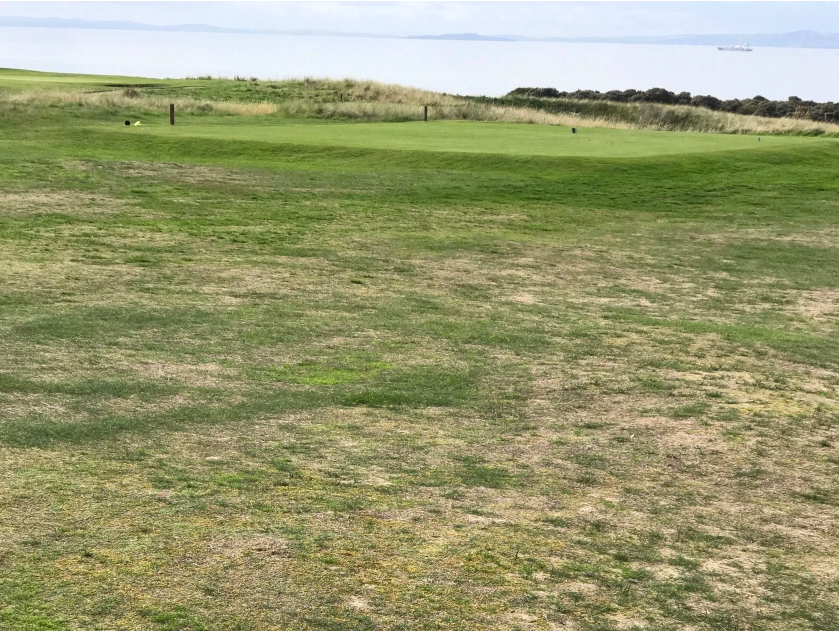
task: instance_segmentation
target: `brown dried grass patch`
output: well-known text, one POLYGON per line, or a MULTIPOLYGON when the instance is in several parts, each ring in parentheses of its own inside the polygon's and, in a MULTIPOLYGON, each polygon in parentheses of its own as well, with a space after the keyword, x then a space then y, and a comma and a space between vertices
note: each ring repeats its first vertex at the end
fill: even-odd
POLYGON ((209 387, 216 387, 225 383, 230 376, 229 372, 217 363, 213 362, 193 365, 159 361, 143 361, 133 365, 134 369, 143 377, 155 380, 168 380, 172 379, 192 386, 209 387))
POLYGON ((130 205, 130 201, 112 197, 81 192, 44 192, 36 191, 14 192, 6 192, 0 191, 0 213, 7 215, 30 216, 41 214, 66 213, 77 215, 108 215, 124 211, 125 207, 130 205))
POLYGON ((255 103, 228 101, 214 101, 184 97, 161 97, 144 94, 136 97, 126 96, 122 90, 95 93, 52 89, 29 90, 1 95, 0 99, 5 105, 13 107, 51 107, 65 105, 72 105, 80 107, 94 107, 114 111, 153 112, 168 113, 170 104, 174 104, 178 112, 193 114, 204 114, 215 111, 224 114, 240 116, 263 116, 275 114, 279 109, 277 104, 267 102, 255 103))
POLYGON ((250 533, 246 533, 237 537, 229 537, 218 540, 214 540, 205 544, 206 555, 211 558, 225 557, 240 562, 245 562, 249 560, 276 561, 292 557, 288 547, 288 541, 280 537, 250 533))
POLYGON ((802 316, 809 320, 817 321, 834 320, 839 314, 839 290, 831 289, 821 289, 794 293, 790 296, 795 303, 785 310, 793 315, 802 316))

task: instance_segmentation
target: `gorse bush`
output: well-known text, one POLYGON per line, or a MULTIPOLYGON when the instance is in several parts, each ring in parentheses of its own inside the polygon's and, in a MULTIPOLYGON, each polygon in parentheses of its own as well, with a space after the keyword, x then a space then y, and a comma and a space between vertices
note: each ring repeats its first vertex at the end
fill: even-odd
POLYGON ((604 92, 593 90, 579 90, 572 92, 564 92, 551 88, 525 88, 516 89, 508 93, 507 97, 519 97, 556 98, 592 101, 605 101, 617 103, 635 103, 640 102, 673 105, 688 105, 735 114, 750 115, 773 118, 801 118, 816 121, 839 122, 839 103, 806 101, 796 96, 791 96, 785 101, 772 101, 760 95, 751 98, 723 100, 709 95, 699 95, 693 96, 688 92, 677 93, 661 88, 652 88, 645 91, 633 90, 616 90, 604 92))
POLYGON ((638 129, 654 129, 670 131, 684 131, 708 133, 743 133, 813 135, 839 135, 839 124, 812 121, 805 118, 779 117, 765 117, 712 110, 691 105, 663 104, 636 100, 624 103, 602 100, 590 100, 555 97, 509 96, 499 98, 485 97, 472 97, 474 101, 503 107, 532 109, 556 115, 566 114, 586 120, 594 118, 611 126, 621 126, 638 129))

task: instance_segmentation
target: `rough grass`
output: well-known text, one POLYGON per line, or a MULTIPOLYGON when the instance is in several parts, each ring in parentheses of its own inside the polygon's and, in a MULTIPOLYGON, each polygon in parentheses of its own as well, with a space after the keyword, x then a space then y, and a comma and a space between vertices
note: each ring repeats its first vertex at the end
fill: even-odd
POLYGON ((533 109, 551 114, 575 116, 603 121, 604 125, 624 126, 636 129, 655 129, 667 131, 686 131, 704 133, 743 134, 826 135, 836 136, 839 132, 839 125, 832 123, 822 123, 803 118, 772 118, 737 114, 715 111, 709 109, 684 105, 670 105, 650 103, 620 103, 604 101, 590 101, 559 98, 517 97, 491 98, 480 97, 475 100, 481 103, 517 108, 533 109))
POLYGON ((366 99, 326 102, 304 99, 254 102, 250 101, 210 100, 192 98, 150 95, 136 90, 127 93, 123 90, 95 92, 40 89, 15 92, 0 96, 0 109, 15 111, 48 107, 89 108, 108 113, 131 112, 144 114, 166 112, 172 103, 180 114, 202 114, 217 113, 241 116, 260 116, 277 115, 287 118, 308 118, 389 122, 416 120, 422 117, 422 106, 430 101, 430 117, 437 120, 469 120, 556 125, 627 128, 627 125, 593 117, 582 117, 569 114, 552 114, 531 109, 482 104, 459 99, 437 98, 426 100, 417 97, 429 95, 421 91, 399 93, 385 91, 362 94, 366 99), (390 101, 382 100, 389 97, 394 100, 390 101))
MULTIPOLYGON (((429 119, 434 120, 461 120, 520 123, 547 125, 629 128, 629 125, 595 117, 585 117, 569 114, 554 114, 526 108, 492 105, 466 101, 443 104, 434 104, 429 107, 429 119)), ((392 122, 418 120, 423 117, 422 104, 369 102, 312 103, 308 101, 294 101, 281 104, 279 111, 288 118, 315 118, 377 122, 392 122)))
MULTIPOLYGON (((610 103, 608 108, 614 110, 613 114, 600 114, 601 119, 617 123, 623 123, 635 128, 675 131, 688 131, 704 133, 743 134, 781 134, 804 135, 839 134, 839 125, 832 123, 821 123, 806 119, 790 118, 772 118, 720 112, 691 106, 642 103, 632 103, 622 104, 610 103)), ((596 117, 595 111, 582 106, 582 101, 573 102, 573 106, 582 115, 588 117, 596 117)))
POLYGON ((86 108, 109 113, 130 112, 144 115, 168 111, 169 104, 174 103, 179 112, 189 114, 217 113, 242 116, 273 116, 286 119, 304 118, 393 122, 422 119, 422 107, 429 106, 429 116, 435 120, 465 120, 626 129, 639 129, 734 134, 839 135, 839 125, 799 119, 776 119, 716 112, 702 108, 642 103, 619 103, 514 97, 495 99, 456 96, 372 81, 342 80, 312 77, 275 81, 215 79, 151 80, 136 78, 69 75, 2 70, 0 74, 0 111, 63 107, 71 111, 86 108))
MULTIPOLYGON (((839 239, 836 147, 831 141, 781 139, 769 150, 627 157, 559 157, 268 144, 221 138, 94 136, 90 119, 34 104, 0 119, 0 628, 14 630, 453 629, 554 630, 832 630, 837 628, 839 471, 839 239)), ((210 111, 183 123, 240 124, 210 111)))
POLYGON ((109 113, 116 113, 128 110, 146 113, 168 111, 170 104, 174 103, 177 113, 202 114, 213 112, 233 115, 254 116, 263 116, 277 113, 279 109, 275 103, 261 102, 210 101, 191 98, 174 98, 149 95, 128 93, 124 90, 101 92, 87 92, 60 90, 46 90, 42 89, 17 92, 5 96, 2 105, 8 110, 26 110, 30 108, 58 107, 93 108, 109 113))

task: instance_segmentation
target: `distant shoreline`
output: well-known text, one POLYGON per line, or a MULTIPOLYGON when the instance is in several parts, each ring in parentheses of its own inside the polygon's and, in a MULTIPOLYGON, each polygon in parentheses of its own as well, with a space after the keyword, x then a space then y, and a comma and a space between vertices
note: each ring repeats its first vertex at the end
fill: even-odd
POLYGON ((104 21, 57 18, 35 18, 15 16, 0 16, 0 27, 108 30, 133 31, 298 36, 417 40, 491 42, 511 42, 618 44, 684 46, 712 46, 741 45, 747 42, 756 48, 784 48, 839 49, 839 33, 823 33, 815 31, 801 31, 773 34, 713 34, 657 36, 611 37, 528 37, 517 35, 487 35, 475 33, 459 33, 408 35, 339 32, 312 30, 287 30, 227 28, 201 24, 155 25, 128 21, 104 21))

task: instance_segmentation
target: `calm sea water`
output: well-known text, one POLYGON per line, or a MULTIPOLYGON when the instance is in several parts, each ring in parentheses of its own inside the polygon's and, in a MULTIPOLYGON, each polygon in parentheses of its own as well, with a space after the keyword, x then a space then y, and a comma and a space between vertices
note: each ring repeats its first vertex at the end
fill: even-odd
POLYGON ((726 98, 744 98, 759 94, 772 99, 784 99, 791 95, 822 101, 839 101, 839 83, 828 79, 839 65, 839 50, 758 48, 752 53, 720 52, 714 47, 505 42, 480 42, 346 38, 328 37, 21 28, 0 28, 0 66, 63 72, 120 74, 155 77, 214 76, 256 76, 264 80, 306 76, 371 79, 459 94, 501 95, 518 86, 551 86, 562 90, 591 89, 599 90, 658 87, 726 98))

